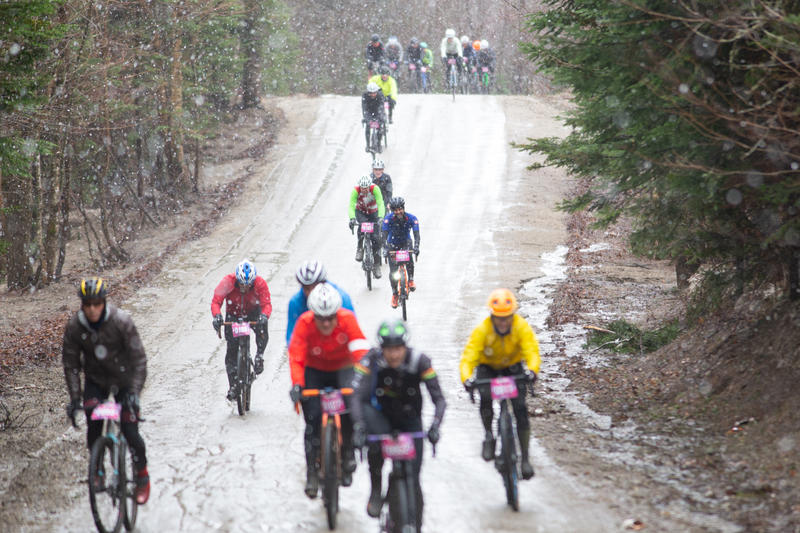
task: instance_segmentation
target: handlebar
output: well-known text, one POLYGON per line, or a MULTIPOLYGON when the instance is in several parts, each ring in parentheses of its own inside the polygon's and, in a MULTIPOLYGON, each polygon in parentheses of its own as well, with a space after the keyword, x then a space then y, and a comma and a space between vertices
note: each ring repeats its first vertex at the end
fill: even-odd
MULTIPOLYGON (((475 404, 474 394, 476 386, 490 384, 494 378, 481 378, 479 379, 475 379, 473 383, 473 387, 469 389, 470 399, 471 403, 475 404)), ((517 374, 509 376, 496 376, 499 377, 508 377, 512 378, 516 382, 522 381, 527 382, 528 380, 526 374, 517 374)))
POLYGON ((339 389, 329 387, 321 389, 302 389, 301 395, 306 398, 310 397, 314 397, 318 396, 323 393, 329 393, 338 390, 345 396, 353 394, 354 389, 350 387, 346 387, 339 389))

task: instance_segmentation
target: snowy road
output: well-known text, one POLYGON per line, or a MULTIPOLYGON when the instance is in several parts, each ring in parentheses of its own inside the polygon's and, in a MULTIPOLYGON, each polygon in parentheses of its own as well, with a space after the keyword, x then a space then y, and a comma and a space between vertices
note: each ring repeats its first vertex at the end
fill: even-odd
MULTIPOLYGON (((371 340, 380 319, 400 313, 389 307, 390 290, 385 276, 368 292, 360 266, 353 260, 355 241, 347 226, 346 207, 350 188, 370 167, 359 119, 359 100, 349 96, 320 98, 315 121, 297 127, 291 140, 277 147, 256 173, 261 186, 257 202, 244 202, 208 237, 194 243, 169 264, 153 288, 143 291, 125 307, 134 314, 149 356, 149 378, 142 399, 152 487, 151 501, 140 511, 137 531, 327 531, 321 501, 304 497, 303 418, 295 414, 287 396, 290 384, 284 344, 287 302, 297 288, 293 270, 307 257, 324 260, 331 279, 351 293, 363 329, 371 340), (264 374, 254 383, 252 412, 241 418, 225 399, 224 346, 211 329, 209 306, 213 287, 242 257, 250 257, 270 286, 274 308, 264 374)), ((413 343, 431 355, 449 402, 436 458, 424 458, 425 530, 431 532, 610 531, 622 522, 601 495, 591 493, 562 471, 534 440, 531 448, 537 477, 521 486, 521 512, 515 513, 506 508, 500 476, 478 456, 483 433, 476 408, 461 390, 457 375, 459 353, 472 327, 484 314, 484 296, 499 283, 515 286, 519 280, 542 276, 540 254, 554 251, 564 233, 552 211, 561 186, 523 170, 530 159, 511 150, 508 143, 529 136, 562 134, 543 103, 532 98, 505 103, 499 97, 459 97, 453 105, 445 95, 402 96, 389 132, 389 149, 383 154, 397 194, 406 198, 407 210, 420 218, 422 243, 416 278, 419 288, 408 304, 413 343), (521 227, 536 237, 536 254, 521 256, 506 235, 521 227), (505 215, 523 202, 544 214, 534 220, 547 225, 536 229, 533 217, 510 219, 505 215), (535 117, 526 134, 511 138, 508 125, 526 113, 535 117)), ((367 517, 368 476, 365 462, 358 467, 352 487, 341 491, 340 531, 376 531, 378 522, 367 517)), ((88 504, 84 499, 61 522, 70 531, 93 531, 88 504)), ((549 349, 547 336, 538 331, 544 353, 549 349)))

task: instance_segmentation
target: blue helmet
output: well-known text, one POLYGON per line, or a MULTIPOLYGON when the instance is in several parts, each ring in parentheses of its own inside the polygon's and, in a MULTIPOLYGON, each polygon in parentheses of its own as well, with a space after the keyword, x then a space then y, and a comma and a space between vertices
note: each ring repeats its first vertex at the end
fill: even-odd
POLYGON ((255 266, 249 260, 243 260, 236 266, 235 273, 236 279, 240 286, 245 287, 251 287, 255 281, 257 274, 255 266))

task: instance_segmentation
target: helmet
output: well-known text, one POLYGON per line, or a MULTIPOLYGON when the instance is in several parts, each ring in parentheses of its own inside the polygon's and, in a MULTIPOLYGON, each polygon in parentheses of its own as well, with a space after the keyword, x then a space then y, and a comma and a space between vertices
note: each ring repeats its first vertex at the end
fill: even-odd
POLYGON ((410 41, 411 46, 412 45, 416 45, 419 44, 419 41, 417 37, 412 37, 410 41))
POLYGON ((445 37, 448 38, 455 38, 456 34, 455 30, 453 29, 447 29, 445 33, 445 37))
POLYGON ((327 277, 326 269, 320 261, 314 260, 307 260, 296 270, 296 278, 299 283, 306 286, 326 281, 327 277))
POLYGON ((391 36, 388 38, 388 42, 393 43, 397 43, 399 42, 397 37, 395 36, 391 36))
POLYGON ((379 70, 380 74, 383 75, 390 75, 391 72, 388 66, 386 65, 382 65, 379 70))
POLYGON ((371 42, 373 43, 377 43, 380 39, 378 34, 372 34, 371 38, 371 42))
POLYGON ((463 46, 469 43, 469 37, 466 35, 462 35, 460 40, 463 46))
POLYGON ((475 51, 479 51, 481 48, 481 41, 479 40, 475 40, 474 42, 473 40, 472 46, 475 51))
POLYGON ((373 161, 372 166, 373 169, 384 169, 384 161, 378 158, 373 161))
POLYGON ((391 209, 393 210, 398 209, 404 209, 405 205, 405 202, 403 197, 392 197, 389 203, 391 209))
POLYGON ((495 289, 489 296, 487 303, 492 315, 500 317, 506 317, 511 315, 517 310, 517 300, 511 291, 507 289, 495 289))
POLYGON ((361 189, 365 189, 369 188, 372 184, 372 180, 371 180, 370 176, 365 175, 361 177, 360 177, 358 181, 357 186, 361 189))
POLYGON ((250 287, 255 281, 257 274, 255 266, 248 260, 243 260, 235 267, 235 277, 240 286, 250 287))
POLYGON ((487 40, 481 40, 480 43, 481 48, 486 49, 490 48, 489 47, 489 44, 487 40))
POLYGON ((86 278, 81 280, 78 290, 79 297, 83 300, 95 298, 105 299, 107 295, 107 282, 102 278, 92 277, 90 278, 86 278))
POLYGON ((409 339, 410 333, 406 322, 400 319, 394 319, 381 322, 377 334, 380 347, 402 346, 406 345, 409 339))
POLYGON ((369 82, 366 89, 368 93, 377 93, 380 89, 376 82, 369 82))
POLYGON ((342 305, 342 297, 336 289, 327 283, 319 283, 309 294, 307 300, 307 306, 316 316, 327 317, 334 316, 342 305))
POLYGON ((421 42, 420 43, 420 47, 423 48, 423 49, 428 47, 427 43, 423 41, 421 42))

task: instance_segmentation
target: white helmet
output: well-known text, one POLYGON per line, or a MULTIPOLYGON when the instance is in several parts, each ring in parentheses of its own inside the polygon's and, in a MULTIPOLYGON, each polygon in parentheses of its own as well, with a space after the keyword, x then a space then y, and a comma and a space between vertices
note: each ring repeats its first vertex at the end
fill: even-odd
POLYGON ((447 29, 445 33, 445 37, 448 38, 455 38, 456 34, 455 30, 453 29, 447 29))
POLYGON ((296 280, 302 285, 308 286, 317 283, 325 282, 327 278, 325 266, 320 261, 314 260, 307 260, 296 270, 296 280))
POLYGON ((367 86, 367 92, 372 93, 377 93, 380 89, 376 82, 369 82, 367 86))
POLYGON ((373 161, 372 165, 372 169, 384 169, 385 165, 383 160, 379 158, 377 158, 373 161))
POLYGON ((460 40, 463 45, 465 45, 471 41, 467 35, 462 35, 460 40))
POLYGON ((480 44, 482 50, 487 49, 489 48, 489 44, 487 40, 481 40, 480 44))
POLYGON ((342 305, 342 298, 338 291, 333 287, 327 283, 319 283, 310 293, 307 299, 307 306, 316 316, 327 317, 334 316, 342 305))
POLYGON ((358 187, 362 189, 366 189, 370 187, 372 185, 372 181, 370 177, 366 175, 363 175, 359 180, 357 184, 358 187))

